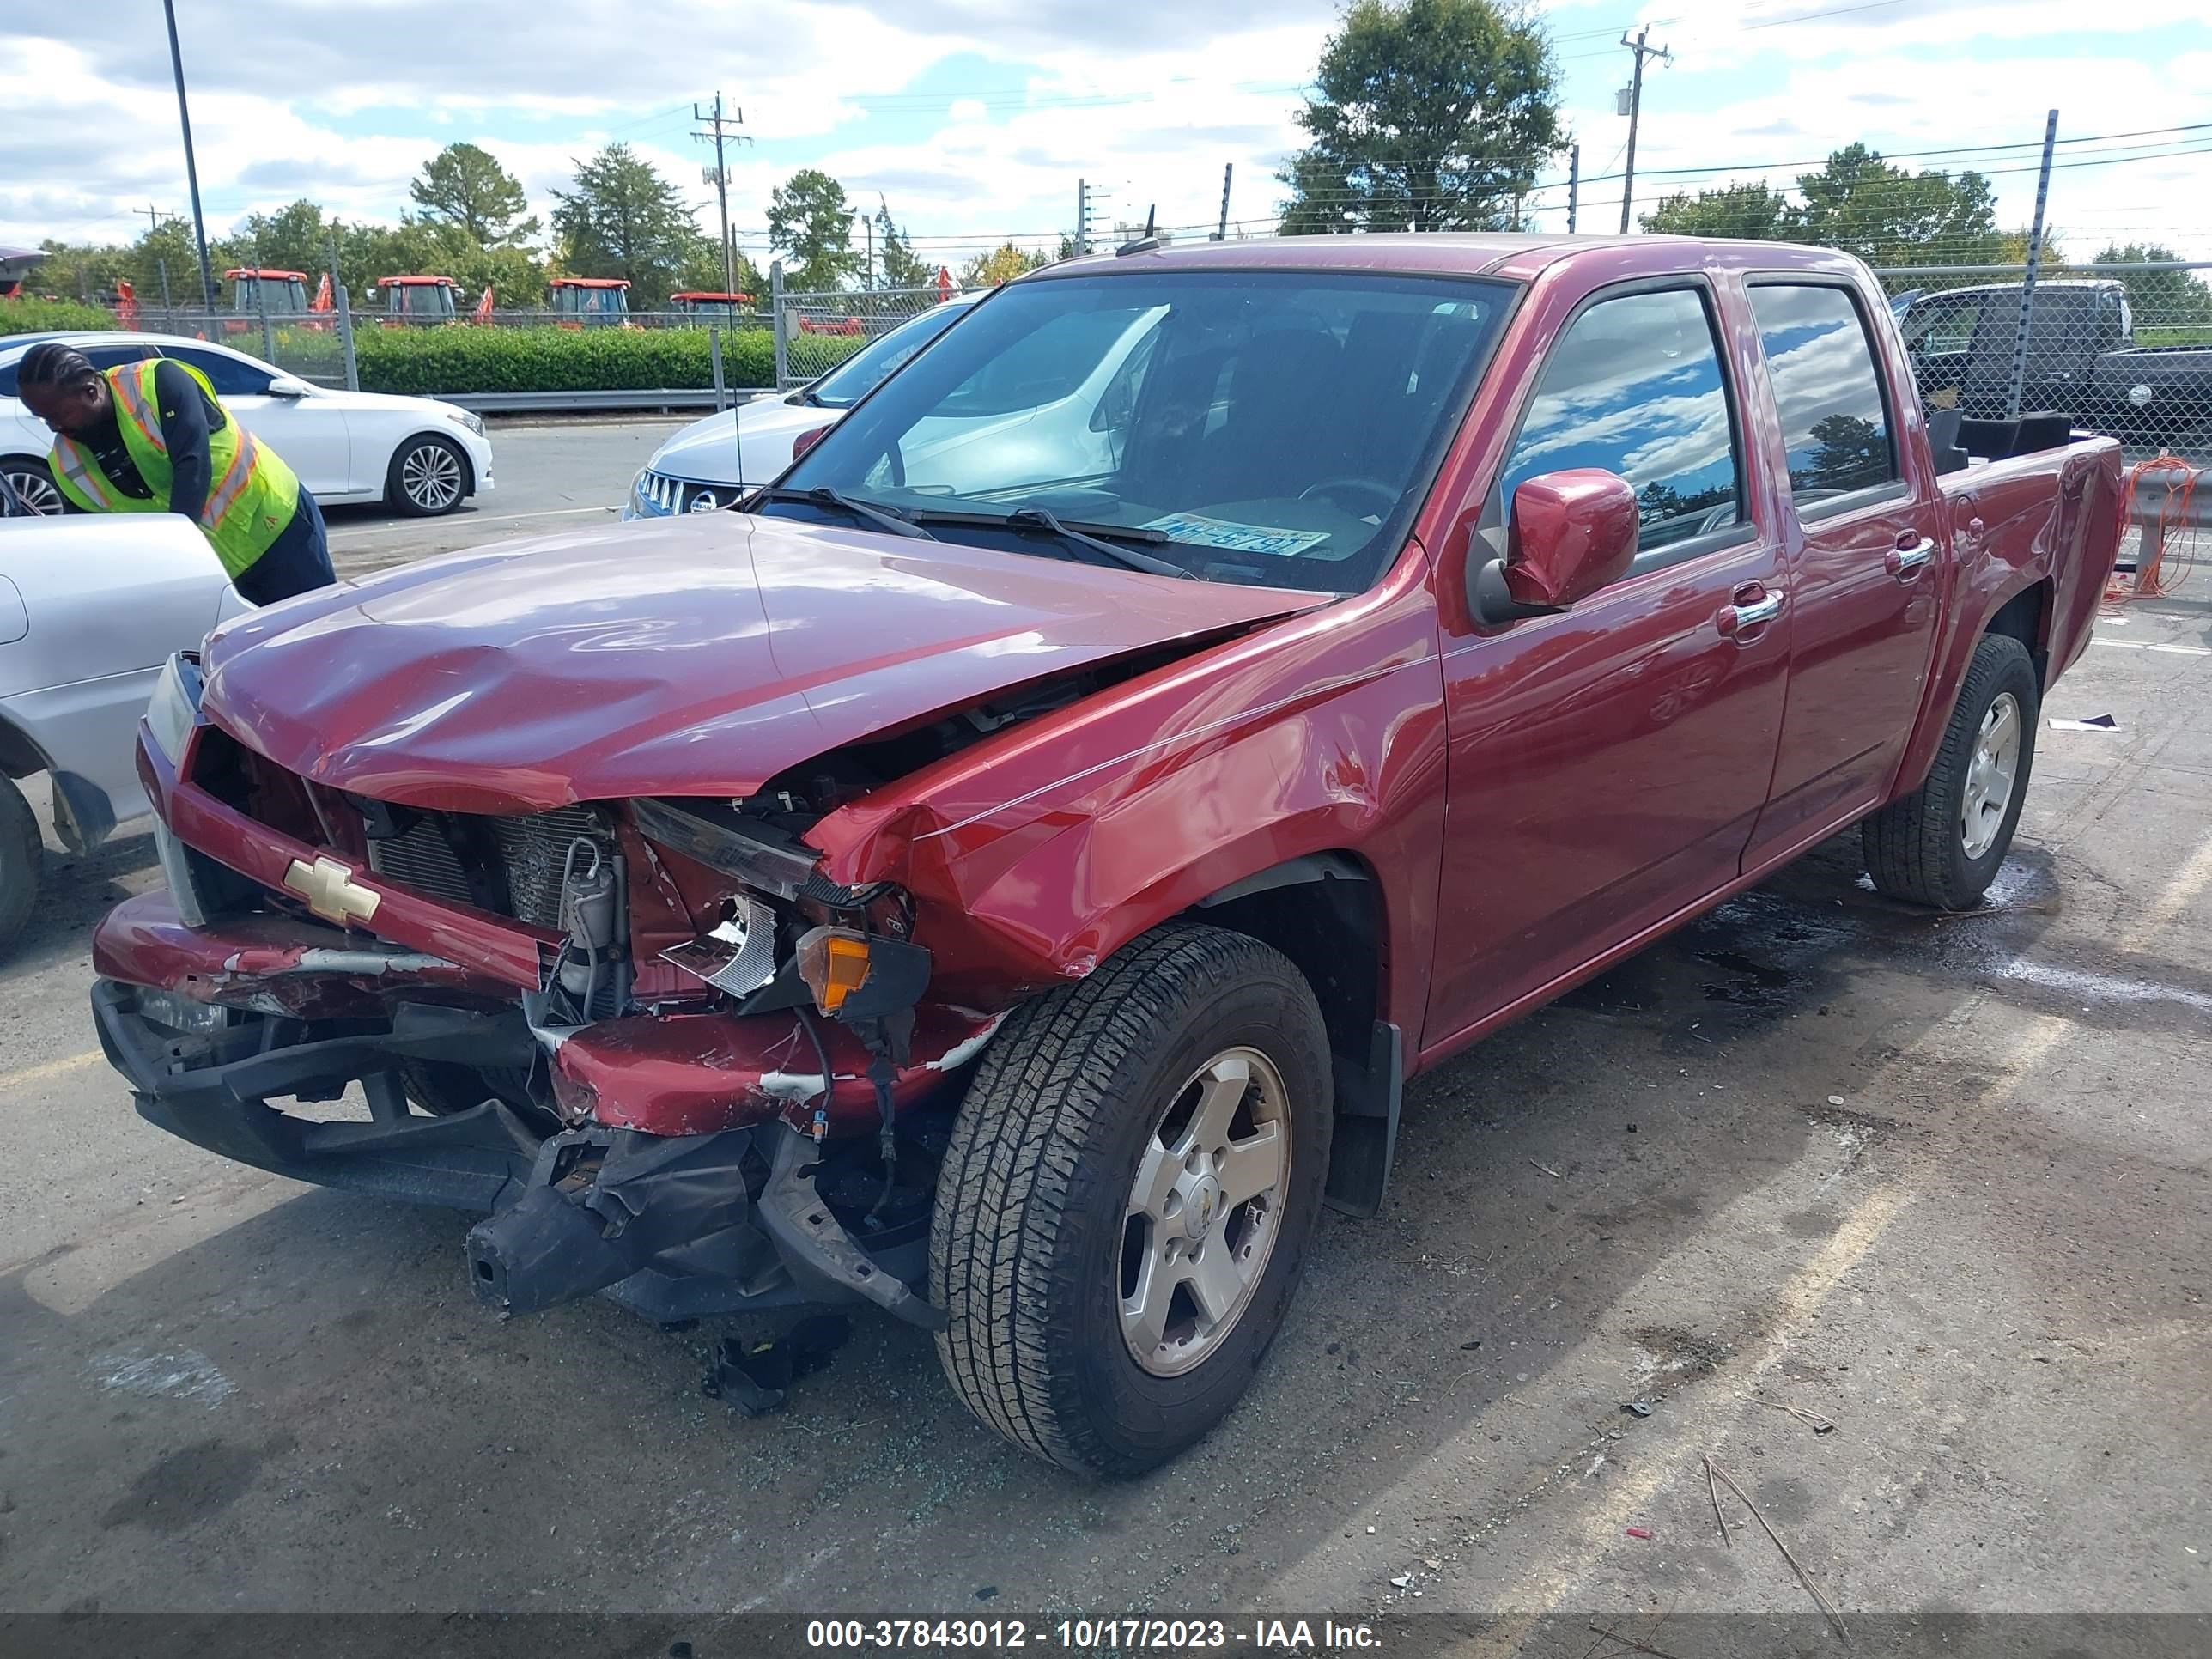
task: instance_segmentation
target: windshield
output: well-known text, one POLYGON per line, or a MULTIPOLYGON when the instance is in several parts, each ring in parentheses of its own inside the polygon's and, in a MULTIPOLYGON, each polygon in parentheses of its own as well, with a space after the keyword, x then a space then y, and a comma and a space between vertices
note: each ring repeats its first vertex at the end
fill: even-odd
POLYGON ((807 400, 823 408, 850 408, 938 336, 968 307, 962 306, 938 306, 902 324, 868 343, 823 377, 808 390, 807 400))
POLYGON ((763 511, 851 522, 849 511, 787 494, 822 489, 906 516, 945 538, 1052 556, 1079 556, 1082 550, 1036 532, 1036 509, 1096 536, 1113 536, 1204 579, 1350 592, 1367 586, 1400 544, 1511 296, 1508 285, 1475 279, 1422 279, 1304 271, 1094 274, 1011 285, 803 455, 763 511), (1031 517, 1024 532, 995 526, 1016 513, 1031 517))

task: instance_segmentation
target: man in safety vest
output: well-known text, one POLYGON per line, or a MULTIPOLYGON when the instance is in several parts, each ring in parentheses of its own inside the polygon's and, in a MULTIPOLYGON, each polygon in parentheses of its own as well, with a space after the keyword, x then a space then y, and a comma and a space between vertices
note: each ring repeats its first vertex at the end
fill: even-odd
POLYGON ((265 605, 334 582, 324 523, 315 501, 284 462, 225 411, 204 374, 188 364, 161 357, 96 370, 80 351, 50 341, 33 347, 18 365, 18 396, 58 436, 49 459, 56 481, 71 509, 84 512, 170 512, 197 522, 238 592, 252 603, 265 605))

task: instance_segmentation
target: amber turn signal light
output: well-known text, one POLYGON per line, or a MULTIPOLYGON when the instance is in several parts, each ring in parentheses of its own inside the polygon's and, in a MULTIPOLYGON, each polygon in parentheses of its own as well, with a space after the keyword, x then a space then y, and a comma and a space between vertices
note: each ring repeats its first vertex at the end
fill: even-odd
POLYGON ((818 927, 800 940, 796 966, 822 1013, 835 1016, 843 1008, 848 998, 867 982, 871 969, 870 938, 847 929, 818 927))

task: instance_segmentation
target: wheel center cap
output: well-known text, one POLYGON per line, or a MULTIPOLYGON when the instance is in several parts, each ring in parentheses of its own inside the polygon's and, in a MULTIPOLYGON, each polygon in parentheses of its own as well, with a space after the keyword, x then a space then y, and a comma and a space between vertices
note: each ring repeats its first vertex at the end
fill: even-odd
POLYGON ((1218 1181, 1211 1175, 1198 1177, 1192 1186, 1184 1212, 1186 1233, 1193 1241, 1202 1240, 1206 1237, 1223 1207, 1223 1194, 1218 1181))

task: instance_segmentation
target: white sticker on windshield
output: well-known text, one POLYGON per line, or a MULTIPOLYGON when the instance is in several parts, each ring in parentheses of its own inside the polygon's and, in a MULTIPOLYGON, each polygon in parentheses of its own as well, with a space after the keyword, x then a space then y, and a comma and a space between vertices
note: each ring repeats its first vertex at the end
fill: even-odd
POLYGON ((1330 532, 1299 531, 1243 524, 1190 514, 1171 514, 1148 522, 1142 527, 1161 531, 1175 541, 1278 556, 1292 556, 1330 538, 1330 532))

